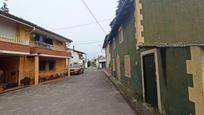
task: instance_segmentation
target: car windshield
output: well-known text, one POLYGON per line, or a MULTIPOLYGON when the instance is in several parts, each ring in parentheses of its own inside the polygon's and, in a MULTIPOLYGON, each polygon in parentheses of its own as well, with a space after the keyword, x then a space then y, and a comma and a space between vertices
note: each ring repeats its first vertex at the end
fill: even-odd
POLYGON ((72 68, 76 68, 81 67, 77 64, 72 64, 71 66, 72 68))

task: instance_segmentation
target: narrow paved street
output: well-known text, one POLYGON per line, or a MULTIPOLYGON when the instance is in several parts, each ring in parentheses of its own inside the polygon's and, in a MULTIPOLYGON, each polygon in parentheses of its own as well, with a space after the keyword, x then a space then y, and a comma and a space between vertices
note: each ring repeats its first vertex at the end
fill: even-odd
POLYGON ((94 68, 89 68, 83 75, 75 76, 70 80, 63 80, 51 83, 51 84, 35 86, 30 88, 23 89, 0 95, 0 115, 135 115, 134 111, 130 108, 126 102, 119 93, 105 76, 103 72, 94 68))

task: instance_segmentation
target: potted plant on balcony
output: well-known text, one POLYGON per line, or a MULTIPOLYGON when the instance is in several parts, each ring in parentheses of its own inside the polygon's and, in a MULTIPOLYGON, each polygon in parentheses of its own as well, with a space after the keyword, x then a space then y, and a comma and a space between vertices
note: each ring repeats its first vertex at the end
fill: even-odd
POLYGON ((50 77, 50 80, 54 80, 55 78, 55 76, 54 75, 50 75, 49 79, 50 77))
POLYGON ((45 76, 40 76, 40 82, 44 82, 48 80, 47 79, 45 76))
POLYGON ((55 76, 56 79, 60 78, 60 74, 58 72, 55 76))
POLYGON ((60 73, 60 77, 63 78, 64 77, 64 73, 60 73))
POLYGON ((32 80, 30 77, 23 77, 25 78, 21 80, 20 83, 25 86, 30 85, 30 84, 32 80))

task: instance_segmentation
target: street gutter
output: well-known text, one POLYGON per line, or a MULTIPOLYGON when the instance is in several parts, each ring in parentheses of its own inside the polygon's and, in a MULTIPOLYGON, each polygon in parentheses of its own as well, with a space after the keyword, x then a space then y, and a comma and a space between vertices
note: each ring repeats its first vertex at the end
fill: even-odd
POLYGON ((145 103, 138 100, 134 97, 130 95, 127 94, 127 90, 126 92, 124 89, 125 86, 116 80, 111 74, 111 73, 104 69, 103 70, 106 75, 106 76, 111 82, 120 93, 127 102, 131 108, 135 111, 136 115, 163 115, 165 114, 161 114, 153 109, 153 108, 150 107, 146 104, 145 103))

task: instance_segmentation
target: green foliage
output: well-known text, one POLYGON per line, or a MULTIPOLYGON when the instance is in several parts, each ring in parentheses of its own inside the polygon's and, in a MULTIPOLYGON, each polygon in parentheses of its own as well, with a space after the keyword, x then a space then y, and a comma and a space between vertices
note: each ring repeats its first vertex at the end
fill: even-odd
POLYGON ((32 80, 30 77, 26 77, 19 82, 23 85, 30 85, 30 84, 32 80))

